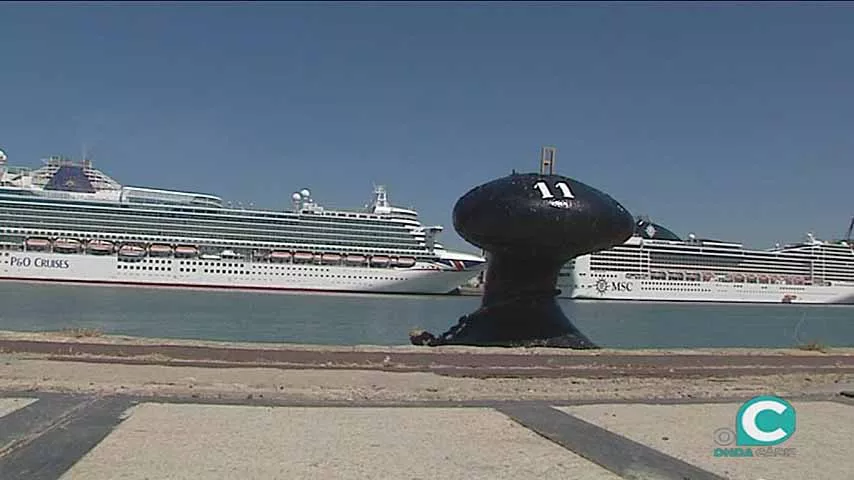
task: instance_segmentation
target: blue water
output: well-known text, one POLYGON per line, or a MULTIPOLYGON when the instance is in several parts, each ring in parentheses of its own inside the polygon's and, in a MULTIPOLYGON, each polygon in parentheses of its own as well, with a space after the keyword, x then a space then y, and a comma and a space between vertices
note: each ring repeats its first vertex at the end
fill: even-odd
MULTIPOLYGON (((58 330, 65 328, 98 328, 109 334, 195 339, 355 345, 359 344, 390 345, 408 344, 408 332, 414 328, 422 328, 437 334, 447 330, 460 316, 479 308, 480 297, 457 297, 259 293, 31 284, 1 282, 0 287, 0 329, 26 331, 58 330)), ((754 305, 574 301, 559 300, 564 311, 586 335, 603 347, 639 348, 702 347, 789 347, 812 341, 831 346, 854 346, 854 306, 754 305)))

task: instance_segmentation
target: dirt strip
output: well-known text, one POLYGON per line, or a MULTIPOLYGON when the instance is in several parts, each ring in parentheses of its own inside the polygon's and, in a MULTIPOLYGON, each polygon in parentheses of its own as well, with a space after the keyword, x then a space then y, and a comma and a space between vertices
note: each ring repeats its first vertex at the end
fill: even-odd
POLYGON ((370 370, 393 372, 428 372, 451 376, 485 377, 635 377, 750 376, 800 373, 809 374, 835 374, 854 373, 854 349, 834 349, 828 352, 776 349, 614 350, 579 351, 540 348, 518 349, 466 347, 404 347, 356 346, 352 347, 209 342, 108 336, 74 338, 61 333, 34 333, 0 332, 0 353, 33 354, 41 358, 90 362, 227 368, 254 367, 293 369, 370 370))
POLYGON ((567 401, 641 401, 664 400, 695 401, 714 399, 748 397, 760 394, 774 394, 793 398, 808 395, 839 398, 842 392, 854 389, 854 374, 769 374, 732 377, 720 374, 694 377, 668 378, 655 377, 545 378, 527 377, 505 378, 464 378, 444 376, 426 372, 391 372, 364 370, 343 370, 259 368, 255 367, 222 369, 181 366, 135 365, 32 359, 12 354, 0 356, 0 395, 26 397, 43 392, 106 395, 128 395, 140 397, 184 399, 191 401, 224 401, 273 403, 342 404, 387 404, 420 402, 567 401))

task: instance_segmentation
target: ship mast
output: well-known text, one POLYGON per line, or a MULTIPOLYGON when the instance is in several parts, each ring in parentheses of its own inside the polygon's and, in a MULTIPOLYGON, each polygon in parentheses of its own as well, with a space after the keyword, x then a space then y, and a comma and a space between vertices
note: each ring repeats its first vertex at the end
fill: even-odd
POLYGON ((545 146, 541 148, 540 165, 540 175, 553 175, 556 157, 556 148, 551 146, 545 146))
POLYGON ((6 174, 6 169, 7 157, 4 151, 0 149, 0 182, 2 182, 3 181, 6 174))
POLYGON ((854 217, 852 217, 852 219, 849 225, 846 236, 846 241, 850 242, 851 240, 852 235, 852 231, 854 231, 854 217))

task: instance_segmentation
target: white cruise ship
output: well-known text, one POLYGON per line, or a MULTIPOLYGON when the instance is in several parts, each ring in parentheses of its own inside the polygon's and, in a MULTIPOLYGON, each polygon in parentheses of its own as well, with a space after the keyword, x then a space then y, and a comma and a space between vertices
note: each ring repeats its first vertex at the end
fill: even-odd
POLYGON ((87 161, 77 163, 53 156, 36 170, 8 167, 6 157, 0 152, 0 280, 32 282, 44 281, 172 287, 428 294, 448 294, 480 273, 486 265, 483 256, 447 250, 435 239, 442 226, 422 226, 416 211, 390 206, 384 187, 375 188, 373 203, 363 210, 327 210, 314 201, 307 189, 293 195, 284 211, 226 207, 216 195, 124 186, 95 168, 87 161))
POLYGON ((683 240, 664 227, 643 219, 637 221, 634 235, 621 245, 602 251, 579 257, 566 264, 561 271, 558 282, 561 297, 577 299, 637 300, 667 301, 844 304, 854 304, 854 251, 850 240, 851 228, 846 241, 819 241, 810 233, 804 242, 765 250, 748 249, 737 243, 695 238, 694 234, 683 240))

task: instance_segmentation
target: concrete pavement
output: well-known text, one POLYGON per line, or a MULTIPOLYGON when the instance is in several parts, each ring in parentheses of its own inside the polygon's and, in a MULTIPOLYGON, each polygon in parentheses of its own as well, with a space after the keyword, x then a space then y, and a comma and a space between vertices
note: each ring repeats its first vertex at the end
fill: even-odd
POLYGON ((0 436, 0 480, 201 479, 498 479, 835 480, 851 477, 854 459, 847 451, 854 429, 854 391, 854 356, 849 348, 828 353, 796 351, 620 351, 570 352, 545 349, 510 349, 278 346, 120 338, 68 339, 49 335, 0 333, 0 436), (733 443, 740 405, 757 395, 775 395, 792 403, 797 419, 795 435, 769 450, 755 447, 756 454, 748 457, 733 443))
POLYGON ((0 392, 0 478, 5 480, 106 479, 429 479, 725 479, 845 479, 854 469, 854 459, 847 452, 854 429, 854 403, 839 395, 791 400, 798 413, 797 433, 783 446, 795 449, 794 456, 737 458, 715 456, 715 430, 732 425, 741 400, 735 399, 701 402, 647 402, 580 404, 569 402, 483 402, 467 403, 429 402, 413 406, 364 406, 290 405, 286 402, 202 402, 193 398, 153 399, 119 395, 80 395, 69 393, 0 392))

